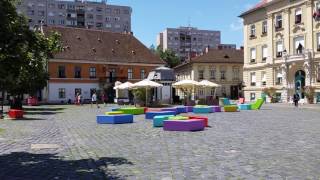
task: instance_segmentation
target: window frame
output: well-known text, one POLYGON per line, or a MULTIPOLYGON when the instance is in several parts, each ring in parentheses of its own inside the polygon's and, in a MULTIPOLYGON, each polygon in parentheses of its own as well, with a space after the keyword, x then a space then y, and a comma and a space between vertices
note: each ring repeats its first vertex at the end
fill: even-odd
POLYGON ((250 72, 250 86, 256 86, 256 81, 257 83, 256 78, 256 72, 250 72), (253 78, 253 77, 254 77, 255 78, 253 78), (254 79, 254 82, 253 80, 254 79))
POLYGON ((128 68, 127 73, 128 71, 127 77, 128 75, 128 79, 133 79, 133 69, 132 68, 128 68))
POLYGON ((81 77, 81 66, 75 66, 74 69, 74 78, 80 79, 81 77))
POLYGON ((266 20, 262 22, 262 35, 266 35, 268 32, 268 23, 266 20))
POLYGON ((96 79, 97 75, 96 77, 96 67, 89 67, 89 78, 92 79, 96 79))
POLYGON ((58 68, 58 78, 66 78, 66 67, 63 65, 59 65, 58 68), (63 71, 61 71, 62 69, 63 67, 63 71))
POLYGON ((58 98, 61 99, 65 99, 66 97, 66 89, 64 88, 58 88, 58 98))

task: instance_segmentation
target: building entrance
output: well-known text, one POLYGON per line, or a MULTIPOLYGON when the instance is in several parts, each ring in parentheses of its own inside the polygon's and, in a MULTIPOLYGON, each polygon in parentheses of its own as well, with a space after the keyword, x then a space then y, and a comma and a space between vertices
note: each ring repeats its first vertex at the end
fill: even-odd
POLYGON ((305 86, 305 72, 301 70, 300 70, 296 72, 295 75, 295 92, 299 94, 300 98, 302 98, 303 100, 304 96, 303 90, 305 86))

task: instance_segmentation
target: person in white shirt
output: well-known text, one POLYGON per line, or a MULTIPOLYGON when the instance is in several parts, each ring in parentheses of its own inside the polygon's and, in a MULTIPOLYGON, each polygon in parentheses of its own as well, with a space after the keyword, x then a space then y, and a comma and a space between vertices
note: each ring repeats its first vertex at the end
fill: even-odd
POLYGON ((97 100, 97 96, 95 92, 94 92, 91 98, 91 108, 93 104, 96 104, 97 106, 97 108, 99 108, 97 100))

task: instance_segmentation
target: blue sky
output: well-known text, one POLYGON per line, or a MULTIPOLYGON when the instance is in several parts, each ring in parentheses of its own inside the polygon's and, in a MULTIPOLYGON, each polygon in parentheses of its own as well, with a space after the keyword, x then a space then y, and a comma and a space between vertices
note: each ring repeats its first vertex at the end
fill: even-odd
POLYGON ((126 5, 131 6, 133 10, 132 17, 132 28, 134 35, 148 47, 152 44, 156 44, 156 37, 158 33, 163 31, 166 27, 172 27, 187 26, 189 21, 192 26, 202 29, 220 30, 222 34, 222 43, 226 43, 237 44, 238 47, 243 44, 243 36, 241 19, 237 17, 242 12, 256 4, 260 0, 222 0, 224 1, 216 0, 179 0, 108 0, 108 4, 126 5))

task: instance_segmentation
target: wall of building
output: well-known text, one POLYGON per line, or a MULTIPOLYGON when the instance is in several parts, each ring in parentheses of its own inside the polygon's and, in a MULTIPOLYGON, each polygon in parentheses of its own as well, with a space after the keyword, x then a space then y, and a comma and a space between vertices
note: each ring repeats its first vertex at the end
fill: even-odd
POLYGON ((292 1, 281 0, 271 4, 265 8, 262 8, 244 16, 244 55, 245 59, 244 69, 245 95, 246 99, 251 99, 250 94, 256 93, 256 98, 261 98, 262 90, 267 87, 275 87, 281 96, 281 101, 286 102, 295 91, 294 78, 295 74, 298 70, 302 70, 306 72, 306 76, 307 86, 314 86, 316 91, 320 91, 319 80, 320 54, 318 50, 320 31, 319 21, 312 17, 316 9, 316 5, 319 1, 300 0, 292 1), (303 44, 304 50, 302 54, 297 54, 296 44, 295 40, 299 37, 303 38, 303 44), (277 42, 283 42, 283 50, 286 50, 282 57, 277 57, 277 42), (282 15, 282 28, 276 28, 276 17, 282 15), (252 87, 250 73, 256 73, 256 85, 252 87), (267 47, 267 58, 264 62, 262 59, 263 54, 262 49, 263 45, 267 47), (267 33, 262 34, 262 25, 265 20, 268 26, 267 33), (252 47, 256 49, 256 59, 252 63, 251 51, 252 47), (262 84, 261 72, 266 72, 266 85, 262 84), (296 14, 301 10, 301 23, 296 23, 296 14), (255 37, 251 37, 251 25, 255 25, 256 33, 255 37), (277 81, 279 71, 283 77, 283 82, 279 84, 277 81))

